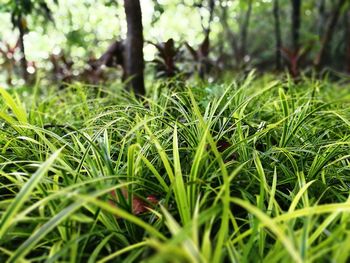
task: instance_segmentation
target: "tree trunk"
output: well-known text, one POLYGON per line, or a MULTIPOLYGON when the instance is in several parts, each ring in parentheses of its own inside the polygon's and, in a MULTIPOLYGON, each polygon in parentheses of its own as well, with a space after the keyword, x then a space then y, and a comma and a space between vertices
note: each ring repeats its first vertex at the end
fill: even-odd
POLYGON ((319 32, 317 32, 319 36, 322 36, 324 31, 325 20, 326 16, 325 11, 325 0, 319 0, 318 5, 318 14, 317 31, 319 32))
POLYGON ((209 0, 209 4, 208 2, 209 8, 209 14, 208 27, 206 31, 207 31, 208 36, 209 36, 211 29, 211 24, 213 20, 214 16, 215 2, 215 0, 209 0))
MULTIPOLYGON (((223 6, 222 9, 221 23, 223 30, 225 38, 227 38, 230 44, 232 51, 232 55, 234 58, 237 64, 239 63, 239 47, 236 35, 231 30, 227 20, 228 18, 227 6, 223 6)), ((224 41, 220 41, 223 46, 224 46, 224 41)))
POLYGON ((325 33, 321 41, 321 48, 315 60, 315 66, 318 71, 322 68, 327 56, 327 50, 328 52, 329 45, 332 39, 334 31, 340 15, 340 12, 344 4, 345 4, 346 0, 339 0, 327 25, 325 33))
POLYGON ((292 47, 294 52, 297 52, 299 49, 299 45, 300 45, 299 41, 300 31, 301 17, 300 19, 301 7, 301 0, 292 0, 292 47))
POLYGON ((17 19, 17 25, 19 32, 19 47, 21 52, 20 65, 21 63, 22 76, 26 83, 28 81, 27 62, 25 52, 24 37, 25 33, 25 29, 23 25, 22 17, 20 14, 17 19))
POLYGON ((276 49, 276 68, 277 70, 281 70, 282 66, 281 52, 282 44, 281 31, 280 26, 279 7, 279 0, 274 0, 273 5, 273 11, 275 26, 275 31, 276 49))
POLYGON ((241 61, 240 61, 241 63, 246 54, 247 37, 248 33, 249 25, 252 9, 253 0, 249 0, 247 12, 246 13, 244 22, 242 26, 241 35, 241 40, 240 57, 241 61))
POLYGON ((203 41, 200 46, 199 50, 199 77, 204 80, 205 75, 209 72, 209 68, 210 68, 208 56, 209 56, 210 46, 210 41, 211 25, 214 17, 215 5, 215 0, 208 0, 208 10, 209 12, 208 27, 204 29, 205 33, 204 31, 205 36, 203 41))
POLYGON ((136 95, 145 95, 144 76, 144 70, 143 47, 143 37, 142 16, 140 4, 139 0, 124 0, 124 6, 127 22, 127 36, 125 50, 125 63, 126 77, 130 79, 130 88, 134 91, 136 95))

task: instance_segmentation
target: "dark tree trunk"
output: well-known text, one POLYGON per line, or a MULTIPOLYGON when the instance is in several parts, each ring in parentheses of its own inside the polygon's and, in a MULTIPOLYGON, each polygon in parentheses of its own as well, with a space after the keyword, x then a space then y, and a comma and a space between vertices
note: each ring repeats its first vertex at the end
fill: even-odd
POLYGON ((27 61, 25 53, 24 37, 25 33, 25 29, 23 26, 22 20, 22 16, 20 14, 17 19, 17 25, 19 32, 19 46, 21 53, 21 57, 20 61, 22 73, 22 76, 26 83, 27 82, 28 82, 27 62, 27 61))
POLYGON ((127 22, 127 36, 125 48, 125 59, 124 59, 126 74, 127 78, 131 78, 130 83, 130 88, 138 95, 145 95, 144 76, 144 70, 143 47, 143 37, 142 16, 140 4, 139 0, 124 0, 124 6, 127 22))
POLYGON ((321 48, 315 60, 315 66, 317 70, 320 70, 323 66, 327 56, 327 52, 335 30, 335 28, 339 18, 341 10, 346 1, 347 0, 339 0, 335 7, 332 15, 326 27, 326 30, 324 35, 321 41, 321 48))
POLYGON ((276 68, 277 70, 281 70, 282 66, 282 58, 281 54, 282 42, 280 25, 279 6, 279 0, 274 0, 273 5, 273 11, 275 26, 275 31, 276 49, 276 68))
MULTIPOLYGON (((200 15, 201 24, 202 28, 206 35, 210 34, 211 28, 211 24, 213 20, 214 16, 215 2, 215 0, 208 0, 208 9, 207 9, 209 13, 208 24, 206 27, 204 23, 205 19, 204 16, 199 13, 200 15)), ((202 3, 198 4, 199 3, 196 3, 192 6, 198 7, 196 8, 201 8, 203 7, 202 3)))
POLYGON ((215 0, 209 0, 209 16, 208 27, 206 31, 207 35, 209 36, 211 29, 211 24, 213 20, 214 16, 215 4, 215 0))
POLYGON ((324 31, 325 19, 326 19, 325 8, 325 0, 319 0, 318 3, 318 15, 317 32, 319 36, 322 36, 324 31))
POLYGON ((241 63, 244 58, 246 54, 247 37, 248 33, 249 26, 252 9, 253 0, 249 0, 247 12, 246 13, 244 22, 242 26, 241 33, 241 44, 240 53, 241 63))
POLYGON ((294 52, 297 52, 299 49, 300 42, 299 44, 300 31, 301 17, 300 18, 301 8, 301 0, 292 0, 292 47, 294 52))
MULTIPOLYGON (((228 18, 228 13, 227 6, 223 6, 222 9, 221 25, 222 25, 225 37, 226 38, 228 39, 232 49, 232 54, 237 64, 239 63, 239 47, 236 35, 231 30, 227 20, 228 18)), ((224 44, 223 41, 221 41, 222 45, 224 44)))
POLYGON ((210 46, 210 41, 211 25, 214 17, 215 5, 215 0, 208 0, 208 10, 209 12, 208 27, 204 29, 205 37, 202 43, 201 44, 199 51, 199 58, 200 62, 199 69, 199 77, 204 80, 205 75, 209 72, 210 68, 210 64, 208 56, 209 56, 210 46))

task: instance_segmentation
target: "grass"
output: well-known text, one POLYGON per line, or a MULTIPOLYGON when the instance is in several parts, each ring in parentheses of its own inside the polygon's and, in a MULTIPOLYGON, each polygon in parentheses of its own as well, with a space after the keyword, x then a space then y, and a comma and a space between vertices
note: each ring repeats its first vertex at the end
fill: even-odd
POLYGON ((1 88, 0 119, 0 262, 258 262, 348 262, 350 255, 350 201, 349 197, 350 177, 350 98, 347 86, 307 79, 297 84, 287 80, 272 80, 268 77, 257 79, 251 74, 246 79, 227 84, 196 84, 189 88, 184 84, 173 85, 171 90, 155 86, 145 101, 139 101, 129 94, 116 90, 73 85, 63 90, 40 90, 38 86, 31 90, 7 91, 1 88), (135 198, 147 205, 148 209, 142 213, 135 212, 135 198), (150 196, 157 199, 157 203, 148 201, 150 196))

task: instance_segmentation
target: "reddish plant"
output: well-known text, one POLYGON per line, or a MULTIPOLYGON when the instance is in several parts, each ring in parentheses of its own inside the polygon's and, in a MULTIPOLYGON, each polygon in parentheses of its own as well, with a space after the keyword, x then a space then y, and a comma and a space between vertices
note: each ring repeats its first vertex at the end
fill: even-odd
POLYGON ((52 64, 53 68, 52 71, 54 79, 54 80, 68 83, 72 82, 73 78, 73 61, 68 58, 62 53, 58 54, 50 54, 49 59, 52 64))
POLYGON ((207 72, 208 74, 212 64, 210 60, 209 59, 210 45, 209 34, 206 34, 206 36, 202 42, 197 49, 195 49, 186 42, 185 43, 186 46, 193 58, 193 59, 196 63, 197 67, 197 71, 200 77, 203 78, 207 72))
POLYGON ((11 85, 12 81, 13 74, 14 68, 16 64, 15 55, 16 50, 19 46, 19 41, 16 41, 18 42, 14 45, 12 47, 9 43, 5 42, 1 42, 0 45, 0 53, 2 56, 4 60, 2 66, 7 72, 7 81, 6 81, 8 85, 11 85))
POLYGON ((311 45, 308 46, 304 48, 299 48, 295 50, 293 50, 283 47, 281 49, 283 57, 286 59, 289 65, 289 71, 291 75, 294 79, 298 77, 300 72, 300 61, 305 58, 305 56, 309 53, 311 49, 311 45))
MULTIPOLYGON (((134 215, 138 215, 147 212, 149 208, 153 205, 158 205, 159 201, 155 195, 149 195, 144 199, 142 199, 134 195, 133 194, 132 203, 132 212, 134 215)), ((118 205, 113 200, 119 200, 115 191, 112 191, 111 194, 113 198, 110 202, 113 205, 118 205)), ((121 190, 123 196, 127 201, 129 196, 126 187, 121 190)))
POLYGON ((175 43, 173 39, 172 38, 164 42, 160 43, 156 43, 148 42, 153 45, 157 48, 158 52, 157 56, 156 57, 153 61, 157 74, 158 77, 165 77, 169 78, 173 77, 178 73, 178 69, 176 65, 176 62, 180 54, 180 47, 175 47, 175 43))
MULTIPOLYGON (((20 45, 20 41, 19 40, 13 45, 8 44, 10 43, 4 42, 0 42, 0 54, 3 58, 4 61, 1 66, 2 66, 7 73, 7 79, 6 81, 8 85, 12 85, 13 76, 16 71, 18 71, 18 57, 15 56, 16 52, 19 52, 20 45)), ((33 61, 30 61, 26 62, 26 74, 28 74, 27 80, 32 82, 32 78, 30 78, 30 74, 34 74, 35 73, 37 68, 35 62, 33 61)))

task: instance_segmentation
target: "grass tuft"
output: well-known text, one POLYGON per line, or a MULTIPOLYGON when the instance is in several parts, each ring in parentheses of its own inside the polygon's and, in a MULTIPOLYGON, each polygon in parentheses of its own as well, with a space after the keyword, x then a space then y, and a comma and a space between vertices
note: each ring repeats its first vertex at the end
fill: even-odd
POLYGON ((350 98, 347 87, 332 83, 306 80, 296 83, 272 80, 267 77, 256 79, 252 73, 244 81, 207 86, 200 84, 193 87, 173 86, 171 90, 154 89, 147 100, 140 101, 125 92, 114 93, 109 89, 73 85, 63 90, 26 90, 25 94, 0 88, 0 262, 139 262, 256 262, 288 262, 349 261, 350 179, 350 98))

